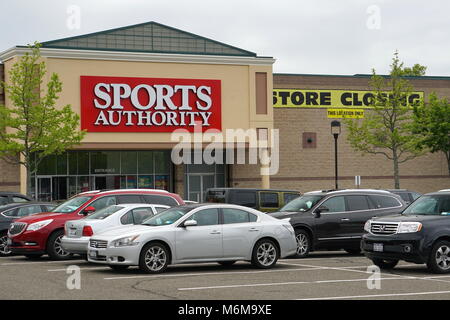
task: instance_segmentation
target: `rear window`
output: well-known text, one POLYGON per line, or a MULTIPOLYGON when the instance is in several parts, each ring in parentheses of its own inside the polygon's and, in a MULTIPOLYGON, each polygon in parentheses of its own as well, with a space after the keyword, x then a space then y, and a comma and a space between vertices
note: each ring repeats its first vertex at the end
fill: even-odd
POLYGON ((383 208, 389 208, 401 206, 401 204, 398 200, 393 197, 388 196, 376 195, 370 195, 369 197, 373 204, 376 209, 383 208))
POLYGON ((237 192, 233 192, 233 195, 231 203, 244 206, 251 207, 256 207, 256 192, 254 191, 235 191, 237 192))
POLYGON ((225 208, 223 209, 222 209, 224 224, 230 224, 239 223, 254 222, 257 220, 257 216, 246 211, 237 209, 229 208, 225 208))
POLYGON ((171 206, 171 207, 179 205, 177 201, 173 198, 167 196, 155 195, 145 194, 147 195, 143 195, 147 203, 152 204, 159 204, 164 205, 171 206))
POLYGON ((208 190, 206 194, 206 202, 221 203, 225 203, 225 191, 223 190, 208 190))
POLYGON ((106 218, 118 211, 124 208, 124 207, 113 205, 99 210, 92 214, 86 217, 85 219, 97 219, 101 220, 106 218))

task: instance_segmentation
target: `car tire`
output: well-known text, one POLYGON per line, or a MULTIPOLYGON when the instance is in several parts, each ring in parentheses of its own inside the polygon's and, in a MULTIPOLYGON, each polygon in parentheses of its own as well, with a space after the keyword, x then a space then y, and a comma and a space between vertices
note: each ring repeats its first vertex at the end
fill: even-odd
POLYGON ((373 263, 381 269, 385 270, 389 270, 392 269, 398 264, 399 260, 392 260, 375 258, 371 260, 373 261, 373 263))
POLYGON ((61 239, 64 235, 64 230, 58 230, 50 235, 47 242, 47 253, 49 256, 51 260, 61 260, 70 259, 73 255, 63 249, 61 245, 61 239))
POLYGON ((109 265, 110 268, 115 271, 123 271, 127 269, 128 269, 129 266, 127 265, 109 265))
POLYGON ((274 267, 279 257, 279 250, 275 242, 269 239, 260 239, 255 245, 253 249, 252 256, 252 264, 258 268, 264 269, 268 269, 274 267))
POLYGON ((24 256, 29 259, 32 260, 37 260, 41 258, 42 256, 42 254, 25 254, 24 256))
POLYGON ((226 266, 230 266, 236 263, 236 261, 219 261, 218 263, 223 266, 228 267, 226 266))
POLYGON ((345 248, 344 250, 348 253, 352 255, 357 255, 361 254, 361 249, 359 248, 345 248))
POLYGON ((146 273, 159 273, 163 272, 167 268, 169 261, 169 251, 166 246, 160 243, 156 242, 152 242, 145 245, 141 251, 140 255, 139 264, 140 269, 146 273))
POLYGON ((427 264, 428 269, 434 273, 438 273, 441 274, 450 272, 450 242, 442 240, 435 243, 432 248, 427 264))
POLYGON ((302 229, 296 229, 295 232, 295 236, 297 243, 297 249, 296 254, 293 255, 294 258, 304 258, 308 256, 311 248, 311 238, 309 234, 306 230, 302 229))
POLYGON ((12 254, 11 250, 8 249, 7 243, 8 237, 7 238, 7 233, 4 233, 0 234, 0 257, 4 257, 9 256, 12 254))

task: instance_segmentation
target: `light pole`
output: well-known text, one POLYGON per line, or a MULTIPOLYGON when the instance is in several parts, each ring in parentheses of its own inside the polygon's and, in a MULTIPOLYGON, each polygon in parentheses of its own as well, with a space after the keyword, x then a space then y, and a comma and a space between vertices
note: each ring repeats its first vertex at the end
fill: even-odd
POLYGON ((338 187, 338 147, 337 143, 338 137, 341 132, 341 124, 339 121, 335 120, 331 122, 331 134, 333 135, 335 144, 335 188, 337 191, 338 187))

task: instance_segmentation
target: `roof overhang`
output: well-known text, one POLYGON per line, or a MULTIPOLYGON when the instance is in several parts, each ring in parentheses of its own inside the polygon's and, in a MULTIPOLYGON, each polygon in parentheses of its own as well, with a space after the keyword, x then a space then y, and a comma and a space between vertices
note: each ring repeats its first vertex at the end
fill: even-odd
MULTIPOLYGON (((203 55, 181 54, 159 53, 134 52, 116 51, 92 50, 63 49, 55 48, 40 48, 41 56, 49 58, 78 59, 99 60, 109 60, 143 62, 176 63, 214 64, 241 65, 263 65, 268 66, 273 65, 276 60, 271 57, 256 57, 203 55)), ((32 51, 27 47, 22 47, 16 46, 0 53, 0 61, 3 63, 16 56, 22 56, 32 51)))

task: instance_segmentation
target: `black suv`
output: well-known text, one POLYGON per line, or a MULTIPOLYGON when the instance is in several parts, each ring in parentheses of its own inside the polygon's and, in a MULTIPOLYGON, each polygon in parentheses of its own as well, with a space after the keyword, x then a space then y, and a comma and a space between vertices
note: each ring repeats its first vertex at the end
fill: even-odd
POLYGON ((399 260, 420 264, 426 263, 429 270, 436 273, 450 273, 450 190, 424 194, 404 210, 402 214, 368 220, 365 226, 366 233, 361 242, 361 247, 366 257, 372 260, 374 264, 383 269, 390 269, 395 267, 399 260))
POLYGON ((278 212, 270 213, 271 216, 281 219, 289 218, 295 230, 297 242, 297 252, 295 256, 299 258, 307 256, 311 250, 336 250, 343 249, 352 254, 360 253, 360 243, 364 230, 364 226, 366 221, 376 216, 382 216, 395 214, 401 212, 406 206, 405 202, 398 196, 387 191, 367 189, 349 190, 329 190, 309 192, 291 201, 278 212))
POLYGON ((0 206, 5 205, 11 203, 21 203, 26 202, 34 200, 33 199, 25 195, 15 192, 10 192, 0 191, 0 206))
POLYGON ((421 194, 417 192, 404 189, 387 189, 385 190, 398 195, 406 202, 404 203, 408 204, 408 205, 413 202, 421 196, 423 194, 421 194))

